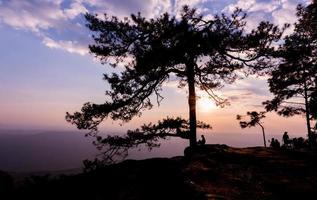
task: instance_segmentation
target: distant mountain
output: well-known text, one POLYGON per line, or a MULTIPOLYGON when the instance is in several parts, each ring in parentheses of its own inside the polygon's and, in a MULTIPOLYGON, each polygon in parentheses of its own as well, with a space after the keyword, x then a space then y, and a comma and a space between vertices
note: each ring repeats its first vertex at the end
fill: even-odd
MULTIPOLYGON (((55 131, 21 130, 0 130, 0 170, 9 171, 11 172, 56 171, 81 168, 83 159, 94 158, 98 152, 92 144, 91 138, 84 137, 84 133, 73 131, 55 131)), ((160 148, 154 148, 151 152, 143 148, 131 150, 129 158, 134 159, 141 159, 157 157, 170 157, 183 155, 184 150, 188 145, 188 141, 181 139, 174 138, 170 140, 163 141, 160 148)), ((240 134, 242 133, 230 134, 213 133, 209 134, 205 134, 208 143, 219 144, 225 144, 236 147, 263 146, 262 135, 257 133, 251 134, 240 134)), ((280 139, 280 136, 274 137, 280 139)), ((270 134, 267 138, 271 138, 270 134)))
POLYGON ((8 131, 4 130, 0 132, 0 169, 6 171, 36 171, 59 170, 75 168, 79 168, 82 164, 82 160, 94 157, 97 152, 95 148, 91 143, 91 141, 82 134, 77 132, 43 132, 35 131, 33 135, 31 131, 8 131))

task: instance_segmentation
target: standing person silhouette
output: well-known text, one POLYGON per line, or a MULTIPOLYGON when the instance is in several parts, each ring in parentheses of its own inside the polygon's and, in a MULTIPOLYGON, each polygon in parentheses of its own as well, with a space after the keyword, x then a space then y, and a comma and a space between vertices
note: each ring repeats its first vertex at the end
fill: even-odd
POLYGON ((288 132, 284 132, 283 137, 283 141, 286 146, 289 142, 289 137, 288 132))
POLYGON ((288 132, 284 132, 283 137, 284 146, 288 149, 291 149, 293 145, 292 144, 292 140, 289 139, 289 137, 288 132))

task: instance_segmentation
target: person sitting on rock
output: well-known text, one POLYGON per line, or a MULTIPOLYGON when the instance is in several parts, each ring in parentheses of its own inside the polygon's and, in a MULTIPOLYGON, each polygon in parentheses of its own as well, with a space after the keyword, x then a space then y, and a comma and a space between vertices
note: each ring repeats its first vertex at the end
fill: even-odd
POLYGON ((197 144, 200 145, 205 145, 206 141, 205 137, 203 136, 205 135, 201 135, 201 138, 203 139, 199 140, 198 140, 197 144))

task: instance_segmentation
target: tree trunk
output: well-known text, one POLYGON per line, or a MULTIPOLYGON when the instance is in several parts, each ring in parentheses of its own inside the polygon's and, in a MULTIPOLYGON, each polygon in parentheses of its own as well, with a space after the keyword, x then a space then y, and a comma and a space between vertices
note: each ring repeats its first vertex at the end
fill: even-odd
POLYGON ((261 126, 262 130, 264 143, 264 147, 267 147, 266 142, 265 131, 264 127, 260 124, 259 125, 261 126))
POLYGON ((193 61, 192 63, 188 63, 187 62, 186 67, 188 82, 189 98, 188 96, 189 112, 190 130, 190 147, 195 147, 197 143, 196 132, 196 102, 195 83, 195 74, 194 69, 195 65, 193 61))
POLYGON ((314 138, 311 131, 310 118, 310 114, 308 98, 307 84, 305 80, 304 85, 304 94, 305 104, 306 116, 306 120, 308 135, 310 146, 311 146, 311 148, 314 143, 313 138, 314 140, 314 138))

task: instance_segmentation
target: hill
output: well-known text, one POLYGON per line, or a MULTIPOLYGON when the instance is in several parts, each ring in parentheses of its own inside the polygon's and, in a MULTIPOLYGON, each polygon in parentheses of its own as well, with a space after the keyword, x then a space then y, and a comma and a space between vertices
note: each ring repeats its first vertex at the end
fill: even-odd
POLYGON ((315 153, 307 152, 273 150, 269 148, 256 147, 248 148, 232 148, 225 145, 207 145, 193 152, 186 148, 184 157, 164 158, 156 158, 144 160, 128 160, 118 164, 107 166, 95 171, 73 175, 65 175, 58 178, 49 178, 48 176, 34 177, 23 184, 15 187, 9 195, 10 199, 65 199, 112 199, 116 200, 127 199, 199 199, 288 199, 314 199, 317 194, 317 175, 316 171, 317 161, 315 153))
POLYGON ((0 130, 0 170, 15 172, 50 171, 78 168, 82 168, 82 160, 89 158, 92 158, 98 153, 96 149, 92 144, 92 141, 88 138, 84 137, 83 133, 67 131, 28 131, 14 130, 10 131, 0 130))

